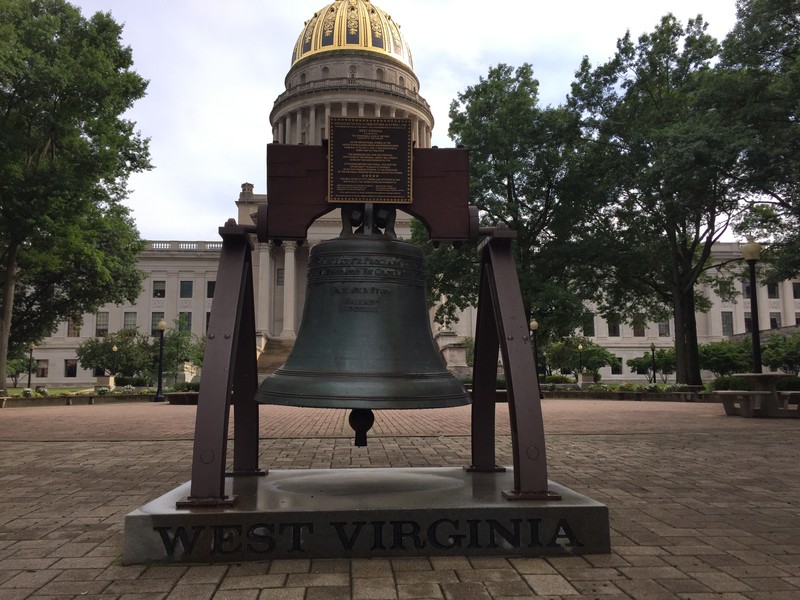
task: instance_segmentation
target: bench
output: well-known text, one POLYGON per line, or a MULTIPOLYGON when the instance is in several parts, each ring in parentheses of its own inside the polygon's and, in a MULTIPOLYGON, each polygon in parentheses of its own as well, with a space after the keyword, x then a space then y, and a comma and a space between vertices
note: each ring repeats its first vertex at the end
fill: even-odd
POLYGON ((749 417, 766 416, 767 413, 764 400, 768 400, 771 395, 770 391, 757 391, 721 390, 712 392, 712 398, 722 403, 724 407, 726 415, 749 417))
POLYGON ((796 417, 800 417, 800 391, 778 391, 777 394, 778 404, 777 409, 783 415, 796 417))

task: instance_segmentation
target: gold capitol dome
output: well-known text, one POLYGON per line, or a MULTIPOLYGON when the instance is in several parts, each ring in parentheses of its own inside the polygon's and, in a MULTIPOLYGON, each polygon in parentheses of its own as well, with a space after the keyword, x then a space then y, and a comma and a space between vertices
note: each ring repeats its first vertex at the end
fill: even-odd
POLYGON ((314 14, 312 18, 304 24, 304 28, 295 45, 292 60, 292 66, 309 57, 342 50, 362 51, 391 58, 413 70, 413 61, 409 47, 400 31, 399 25, 387 14, 368 0, 336 0, 314 14))

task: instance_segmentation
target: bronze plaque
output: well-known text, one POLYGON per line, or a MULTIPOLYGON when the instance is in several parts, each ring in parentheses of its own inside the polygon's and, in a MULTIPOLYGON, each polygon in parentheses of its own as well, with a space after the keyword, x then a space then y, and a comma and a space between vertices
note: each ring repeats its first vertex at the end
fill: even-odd
POLYGON ((330 117, 329 132, 329 180, 328 201, 332 203, 394 203, 407 204, 412 202, 412 146, 411 119, 330 117))

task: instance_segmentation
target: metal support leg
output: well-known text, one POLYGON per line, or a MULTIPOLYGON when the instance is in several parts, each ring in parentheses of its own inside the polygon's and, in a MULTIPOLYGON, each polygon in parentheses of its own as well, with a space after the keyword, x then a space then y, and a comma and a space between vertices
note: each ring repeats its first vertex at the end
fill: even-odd
MULTIPOLYGON (((490 433, 484 431, 475 436, 476 428, 486 427, 487 400, 491 369, 492 388, 495 377, 497 349, 499 345, 506 376, 510 417, 514 474, 514 490, 503 492, 504 497, 510 500, 552 500, 561 498, 548 490, 545 439, 537 375, 531 347, 528 324, 524 310, 521 292, 511 250, 512 231, 489 238, 482 247, 481 287, 478 310, 478 328, 475 342, 476 352, 473 374, 473 408, 473 435, 473 462, 476 452, 487 455, 490 433), (475 418, 483 419, 476 427, 475 418)), ((491 437, 492 447, 494 435, 492 430, 491 437)), ((489 465, 484 457, 482 464, 489 465)), ((494 429, 494 417, 490 424, 494 429)))
POLYGON ((234 423, 235 427, 234 468, 237 473, 259 474, 257 466, 258 440, 258 408, 253 398, 257 383, 255 349, 251 247, 247 234, 250 230, 230 222, 220 230, 223 240, 218 270, 215 296, 206 337, 202 382, 198 402, 195 431, 190 497, 179 502, 178 506, 216 506, 233 504, 237 498, 224 496, 224 483, 230 406, 234 397, 234 423))

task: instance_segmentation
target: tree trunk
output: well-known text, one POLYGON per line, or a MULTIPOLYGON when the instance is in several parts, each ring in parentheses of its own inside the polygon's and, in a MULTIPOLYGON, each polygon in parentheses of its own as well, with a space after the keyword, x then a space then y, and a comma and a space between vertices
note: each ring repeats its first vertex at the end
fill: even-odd
POLYGON ((697 338, 694 292, 693 286, 687 291, 680 293, 675 293, 674 309, 675 329, 676 364, 676 382, 689 385, 702 385, 699 363, 699 354, 697 338))
POLYGON ((6 276, 2 291, 2 300, 0 307, 0 395, 7 395, 7 370, 9 343, 14 294, 17 276, 17 265, 16 261, 18 246, 12 242, 7 249, 7 257, 5 266, 6 276))

